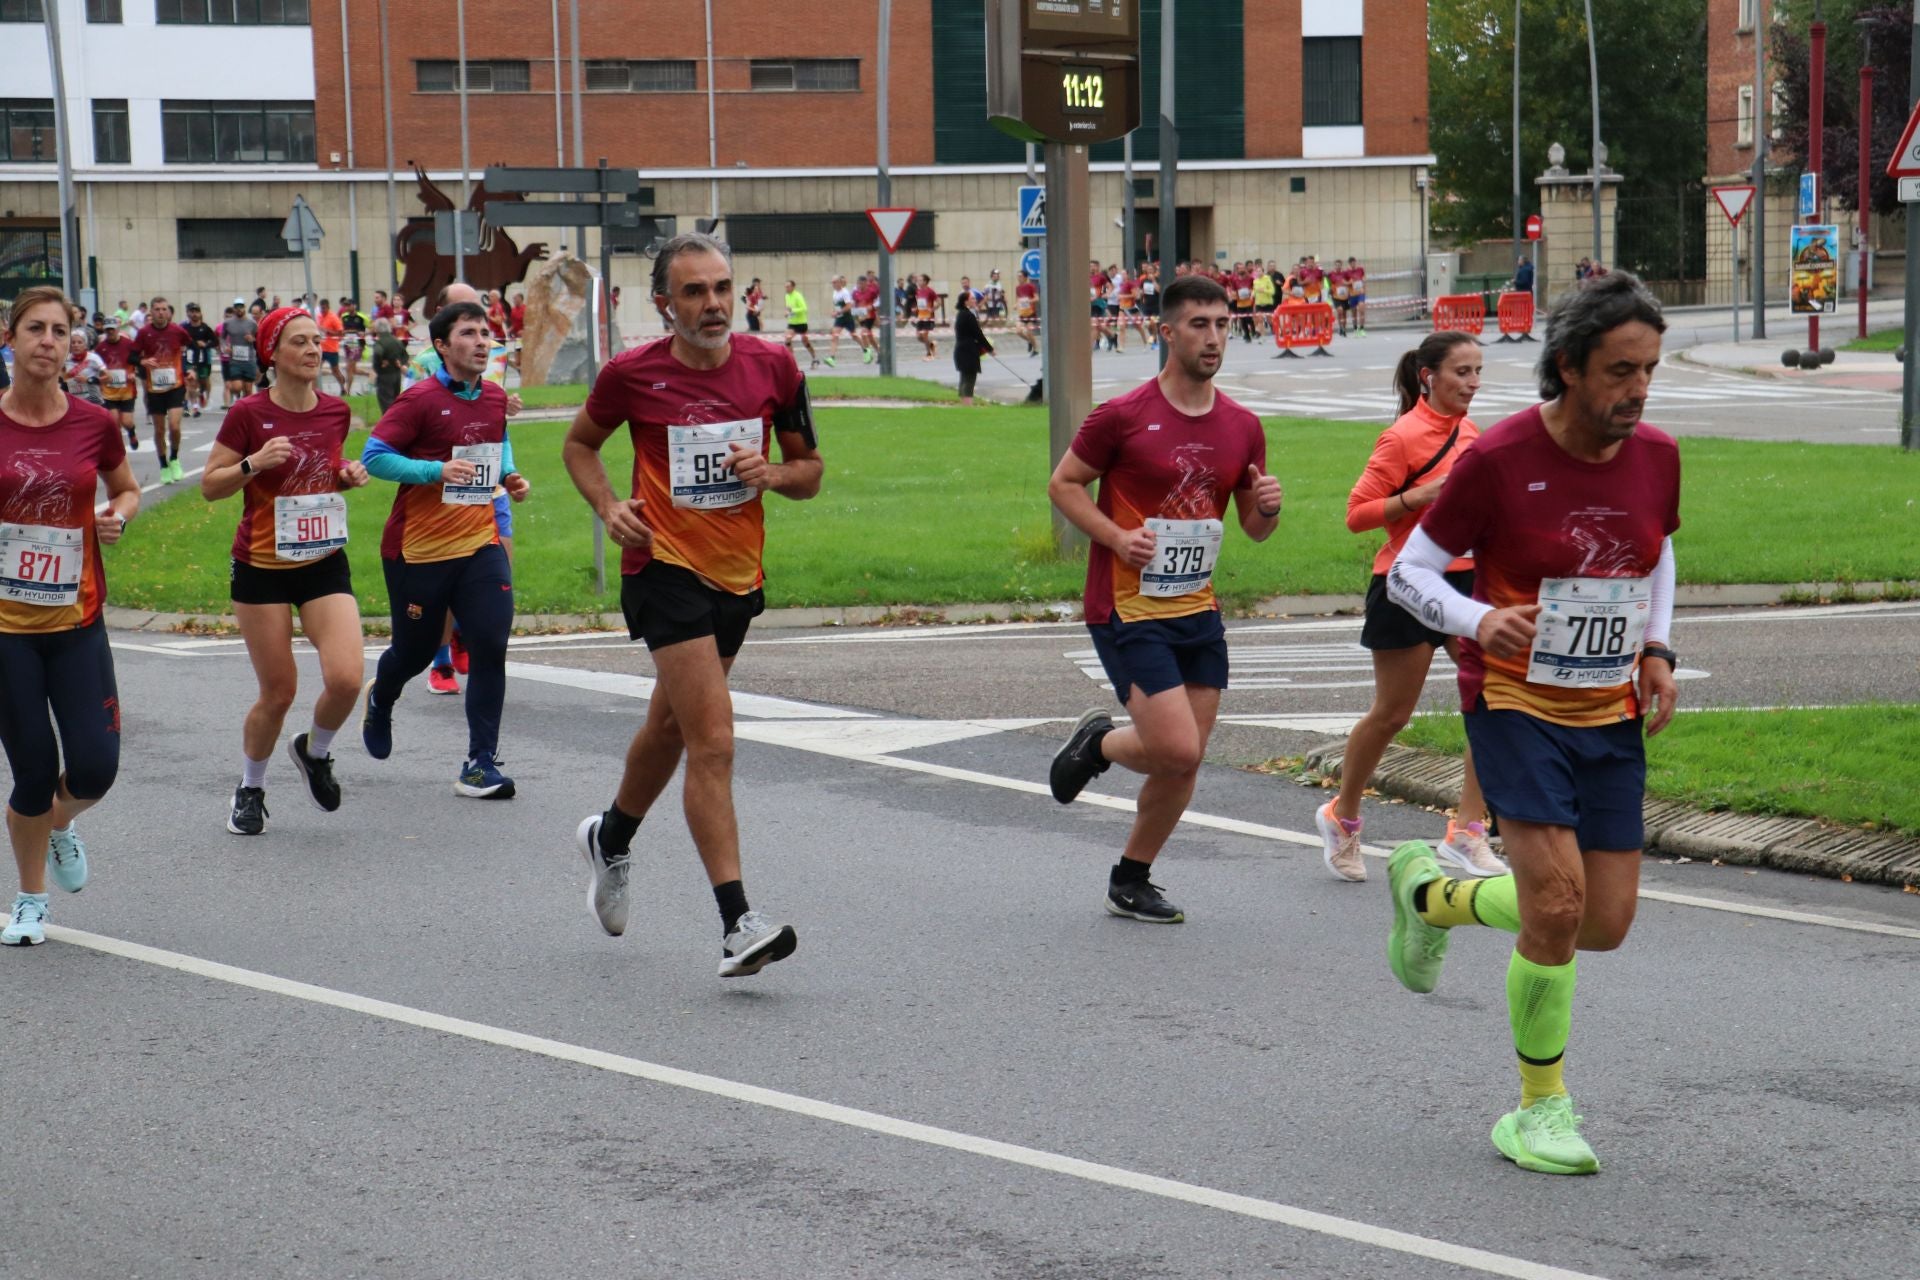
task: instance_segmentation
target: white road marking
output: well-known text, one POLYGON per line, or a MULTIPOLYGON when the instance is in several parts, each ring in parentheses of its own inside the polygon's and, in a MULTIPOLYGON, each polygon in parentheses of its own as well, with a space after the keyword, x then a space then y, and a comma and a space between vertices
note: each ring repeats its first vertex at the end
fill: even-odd
POLYGON ((1517 1280, 1599 1280, 1591 1275, 1293 1206, 961 1132, 471 1021, 58 925, 46 930, 53 940, 113 956, 240 987, 558 1061, 1041 1171, 1280 1225, 1517 1280))
MULTIPOLYGON (((656 683, 652 677, 627 674, 598 672, 509 661, 506 665, 508 677, 644 700, 650 698, 656 683)), ((868 712, 734 691, 731 698, 736 714, 757 718, 823 720, 874 719, 868 712)))

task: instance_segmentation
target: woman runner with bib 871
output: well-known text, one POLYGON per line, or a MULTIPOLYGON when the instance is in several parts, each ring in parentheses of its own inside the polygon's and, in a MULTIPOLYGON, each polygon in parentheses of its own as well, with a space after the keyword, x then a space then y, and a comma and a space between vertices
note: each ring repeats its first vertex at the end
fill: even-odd
MULTIPOLYGON (((1418 705, 1436 648, 1457 654, 1457 642, 1388 600, 1385 573, 1417 524, 1420 512, 1437 499, 1453 466, 1479 436, 1479 430, 1466 416, 1480 382, 1483 360, 1478 341, 1463 332, 1439 330, 1402 355, 1393 378, 1402 414, 1380 437, 1348 500, 1347 527, 1354 533, 1384 527, 1389 537, 1375 558, 1365 605, 1361 645, 1371 652, 1376 682, 1373 704, 1351 732, 1343 761, 1339 793, 1315 813, 1327 868, 1342 880, 1363 881, 1367 878, 1361 851, 1361 798, 1376 766, 1418 705)), ((1486 840, 1486 806, 1469 752, 1459 811, 1437 853, 1457 871, 1468 876, 1502 875, 1507 869, 1486 840)), ((1450 565, 1446 579, 1463 594, 1472 591, 1473 562, 1464 558, 1450 565)))
POLYGON ((106 410, 63 393, 58 379, 69 356, 71 303, 57 287, 24 289, 14 301, 7 335, 15 353, 15 383, 0 394, 0 738, 14 779, 5 817, 21 886, 0 934, 0 943, 21 947, 44 942, 48 913, 47 879, 68 893, 86 885, 89 865, 72 820, 105 794, 116 776, 120 745, 120 713, 111 654, 102 616, 106 588, 99 546, 117 541, 140 504, 140 493, 115 420, 106 410), (104 477, 109 501, 96 511, 97 487, 104 477))
POLYGON ((256 675, 260 694, 244 720, 242 776, 231 803, 227 829, 237 835, 261 835, 266 817, 264 782, 269 760, 297 691, 298 674, 293 652, 293 611, 299 609, 301 628, 318 652, 324 687, 315 705, 312 727, 289 742, 287 751, 315 806, 329 813, 339 808, 342 791, 332 775, 331 740, 354 708, 364 669, 364 641, 345 548, 348 530, 343 490, 365 485, 370 477, 360 462, 341 457, 351 418, 345 400, 317 391, 323 362, 323 332, 312 318, 298 308, 282 308, 263 317, 256 342, 261 361, 273 374, 272 385, 229 408, 209 457, 200 488, 209 502, 243 492, 243 507, 232 549, 231 599, 256 675))

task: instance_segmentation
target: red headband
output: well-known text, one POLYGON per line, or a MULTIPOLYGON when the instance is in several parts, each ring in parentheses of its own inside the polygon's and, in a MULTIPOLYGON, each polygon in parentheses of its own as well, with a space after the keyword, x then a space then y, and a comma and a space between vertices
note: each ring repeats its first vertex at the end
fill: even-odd
POLYGON ((299 307, 282 307, 264 316, 258 326, 257 344, 262 364, 271 364, 278 341, 287 324, 296 318, 307 317, 307 313, 299 307))

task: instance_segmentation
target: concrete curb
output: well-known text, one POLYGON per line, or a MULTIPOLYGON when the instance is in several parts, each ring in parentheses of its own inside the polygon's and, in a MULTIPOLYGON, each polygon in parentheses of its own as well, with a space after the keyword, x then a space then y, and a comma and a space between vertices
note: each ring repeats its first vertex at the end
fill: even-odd
MULTIPOLYGON (((1644 808, 1647 853, 1774 869, 1891 886, 1920 886, 1920 839, 1837 827, 1812 820, 1701 811, 1675 802, 1649 799, 1644 808)), ((1458 758, 1397 744, 1389 749, 1368 785, 1385 795, 1440 809, 1457 803, 1465 769, 1458 758)), ((1305 766, 1310 775, 1333 780, 1339 779, 1345 748, 1341 743, 1308 753, 1305 766)))
MULTIPOLYGON (((1080 618, 1079 601, 1027 601, 1018 602, 775 608, 762 613, 759 625, 790 628, 1074 621, 1080 618)), ((1746 584, 1679 586, 1675 597, 1678 607, 1753 607, 1812 601, 1864 601, 1891 595, 1907 598, 1920 593, 1920 582, 1866 582, 1858 583, 1746 584)), ((104 610, 106 624, 113 629, 155 632, 230 632, 235 629, 231 615, 160 612, 109 605, 104 610)), ((1365 606, 1363 593, 1271 597, 1229 615, 1240 619, 1358 614, 1365 606)), ((592 614, 521 614, 516 619, 516 634, 540 634, 567 631, 620 629, 625 623, 616 601, 610 600, 606 611, 592 614)), ((388 634, 385 619, 367 618, 362 623, 371 634, 388 634)))

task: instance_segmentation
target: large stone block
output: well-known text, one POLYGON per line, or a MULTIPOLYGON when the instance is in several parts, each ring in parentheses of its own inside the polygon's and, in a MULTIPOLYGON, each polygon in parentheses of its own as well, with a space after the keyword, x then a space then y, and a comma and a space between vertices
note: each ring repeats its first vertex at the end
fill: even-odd
MULTIPOLYGON (((560 252, 534 268, 528 278, 525 322, 521 340, 520 371, 522 386, 559 385, 586 382, 590 356, 589 296, 593 277, 587 266, 571 254, 560 252)), ((617 319, 612 328, 611 352, 621 350, 617 319)))

